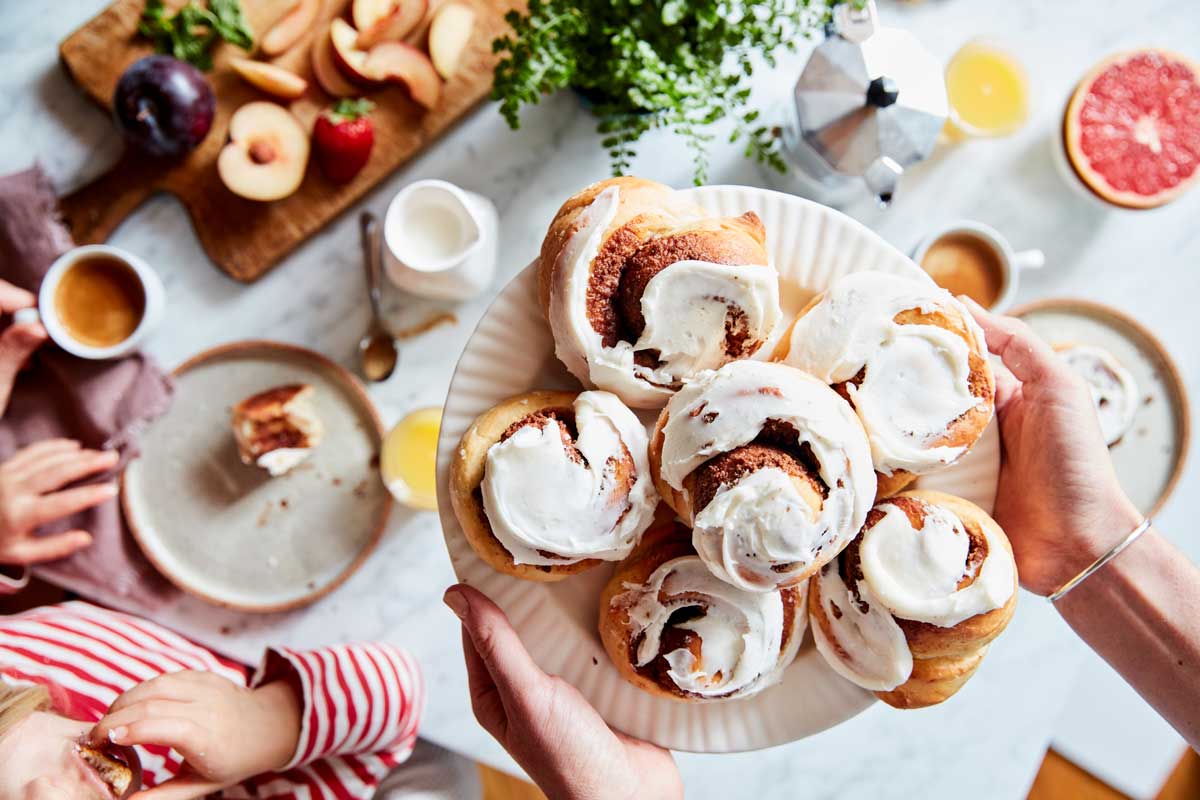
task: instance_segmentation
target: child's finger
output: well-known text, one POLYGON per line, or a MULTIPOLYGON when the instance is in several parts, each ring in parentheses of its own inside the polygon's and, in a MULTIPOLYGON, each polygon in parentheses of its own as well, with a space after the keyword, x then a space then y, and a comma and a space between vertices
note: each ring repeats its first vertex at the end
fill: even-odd
POLYGON ((29 467, 40 459, 55 453, 77 451, 81 448, 81 443, 73 439, 61 438, 54 438, 40 441, 29 445, 19 450, 5 462, 5 466, 10 469, 15 469, 29 467))
POLYGON ((90 740, 95 743, 110 742, 117 744, 127 744, 120 740, 135 723, 155 719, 177 719, 190 717, 189 703, 164 699, 150 699, 138 702, 121 709, 109 712, 96 723, 90 734, 90 740))
POLYGON ((77 487, 43 496, 33 503, 30 516, 34 527, 61 519, 89 508, 99 505, 116 497, 118 491, 116 482, 105 482, 77 487))
POLYGON ((63 533, 45 536, 29 536, 13 542, 4 549, 4 560, 17 565, 29 565, 52 561, 67 557, 91 545, 92 537, 88 532, 81 530, 72 530, 63 533))
POLYGON ((109 740, 115 744, 132 747, 138 745, 149 746, 154 745, 173 748, 183 755, 185 760, 193 761, 198 757, 202 757, 206 750, 206 731, 204 727, 192 719, 180 716, 170 717, 149 716, 110 728, 107 735, 109 740))
POLYGON ((44 459, 33 465, 24 480, 24 484, 30 491, 40 494, 59 489, 87 476, 111 470, 117 463, 119 455, 116 451, 83 450, 78 452, 66 451, 44 459))
POLYGON ((196 698, 194 684, 189 678, 192 672, 177 672, 165 674, 144 682, 125 692, 114 701, 108 710, 109 715, 139 703, 154 699, 184 702, 194 702, 196 698))

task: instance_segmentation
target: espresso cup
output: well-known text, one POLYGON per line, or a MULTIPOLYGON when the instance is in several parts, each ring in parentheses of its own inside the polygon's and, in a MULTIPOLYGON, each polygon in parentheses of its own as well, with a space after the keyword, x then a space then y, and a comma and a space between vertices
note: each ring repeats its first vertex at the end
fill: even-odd
MULTIPOLYGON (((980 269, 993 269, 995 274, 975 276, 974 280, 983 283, 994 281, 994 299, 989 303, 973 297, 980 304, 992 311, 1000 312, 1011 306, 1016 296, 1021 270, 1041 268, 1046 260, 1042 251, 1035 249, 1016 251, 1000 233, 988 225, 968 220, 960 220, 940 227, 926 235, 913 250, 911 258, 942 285, 938 275, 925 264, 926 258, 935 247, 961 243, 964 248, 979 248, 980 262, 985 264, 980 269)), ((962 291, 969 296, 972 292, 962 291)))
POLYGON ((133 351, 159 323, 165 302, 165 292, 160 279, 144 261, 130 253, 107 245, 87 245, 72 249, 58 258, 46 273, 39 290, 37 308, 22 309, 13 316, 16 323, 40 321, 53 341, 64 350, 78 357, 93 360, 115 358, 133 351))

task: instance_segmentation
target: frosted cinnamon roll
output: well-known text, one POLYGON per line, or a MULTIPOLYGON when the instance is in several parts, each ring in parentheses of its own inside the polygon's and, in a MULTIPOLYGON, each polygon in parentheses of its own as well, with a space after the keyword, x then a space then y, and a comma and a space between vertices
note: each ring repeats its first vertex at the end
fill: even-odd
POLYGON ((957 691, 975 672, 990 642, 1005 629, 1015 610, 1017 573, 1009 542, 1000 527, 983 511, 966 500, 935 492, 911 491, 883 501, 872 510, 862 532, 839 556, 811 579, 808 604, 816 647, 839 674, 897 708, 918 708, 942 702, 957 691))
POLYGON ((964 306, 949 293, 927 281, 874 272, 855 272, 839 280, 826 292, 816 297, 800 314, 777 346, 773 358, 806 371, 832 386, 853 405, 867 432, 879 481, 880 497, 896 493, 918 476, 953 463, 969 450, 990 422, 994 405, 994 382, 983 333, 964 306))
POLYGON ((768 263, 763 225, 754 213, 729 218, 713 217, 665 185, 627 176, 593 184, 568 200, 558 212, 542 245, 539 272, 540 300, 552 330, 558 357, 583 385, 611 391, 633 408, 656 408, 697 373, 755 353, 767 339, 780 317, 777 273, 768 263))
POLYGON ((600 634, 606 650, 624 679, 655 695, 687 701, 708 701, 751 696, 778 682, 796 654, 806 626, 805 585, 769 592, 747 592, 714 577, 690 546, 688 530, 674 521, 652 527, 632 554, 619 565, 600 597, 600 634))
POLYGON ((1139 404, 1139 389, 1133 376, 1106 350, 1098 346, 1078 344, 1055 344, 1055 348, 1070 367, 1083 378, 1090 391, 1097 414, 1102 434, 1110 447, 1118 442, 1129 431, 1139 404))
POLYGON ((648 468, 646 431, 639 420, 614 394, 598 391, 575 393, 541 391, 510 398, 480 416, 464 434, 451 466, 450 489, 452 506, 468 540, 477 554, 496 570, 527 580, 556 581, 606 561, 618 561, 629 553, 652 520, 658 499, 648 468))
POLYGON ((712 572, 721 579, 748 591, 765 591, 802 582, 835 556, 860 529, 875 498, 876 482, 866 436, 852 409, 825 384, 791 366, 753 361, 737 361, 695 379, 673 397, 659 417, 650 445, 650 466, 662 497, 693 529, 693 546, 712 572))

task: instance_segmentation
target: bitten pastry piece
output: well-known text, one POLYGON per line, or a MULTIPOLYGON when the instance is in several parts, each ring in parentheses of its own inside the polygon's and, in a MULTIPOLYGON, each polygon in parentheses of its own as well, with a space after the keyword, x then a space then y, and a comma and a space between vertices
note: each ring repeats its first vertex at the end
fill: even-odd
POLYGON ((662 497, 693 529, 694 548, 716 576, 745 590, 762 591, 803 582, 844 547, 861 527, 875 498, 876 482, 865 432, 849 405, 824 383, 789 366, 753 361, 738 361, 699 377, 674 396, 659 417, 651 442, 650 461, 662 497))
POLYGON ((314 388, 306 384, 291 384, 274 387, 243 400, 232 409, 232 426, 242 462, 265 468, 273 477, 283 475, 310 456, 313 449, 320 443, 324 429, 312 403, 314 388))
POLYGON ((897 708, 917 708, 940 703, 956 692, 974 674, 990 643, 1008 625, 1016 606, 1017 573, 1009 542, 1000 527, 978 507, 962 499, 935 492, 913 490, 883 501, 872 510, 861 535, 811 580, 808 604, 816 647, 839 674, 897 708))
POLYGON ((567 201, 558 212, 542 245, 539 271, 540 299, 551 326, 558 357, 584 385, 611 391, 633 408, 660 408, 671 394, 699 372, 754 354, 764 343, 780 318, 777 272, 768 263, 763 225, 755 213, 726 218, 712 216, 663 184, 626 176, 591 185, 567 201))
POLYGON ((748 592, 717 579, 693 551, 686 527, 660 515, 660 522, 650 529, 636 550, 619 565, 600 597, 600 634, 607 652, 624 679, 655 695, 686 701, 708 701, 751 696, 778 682, 796 654, 806 626, 805 585, 766 592, 748 592))
POLYGON ((1139 390, 1135 380, 1129 371, 1106 350, 1098 346, 1078 344, 1056 344, 1055 348, 1070 367, 1084 379, 1090 390, 1097 413, 1102 434, 1110 447, 1119 441, 1129 431, 1139 404, 1139 390))
POLYGON ((839 280, 826 292, 816 297, 799 315, 777 347, 773 358, 806 371, 832 386, 852 404, 869 436, 881 498, 896 493, 918 476, 951 464, 965 454, 982 434, 992 416, 994 405, 994 380, 982 331, 967 311, 950 293, 928 281, 874 272, 856 272, 839 280))
POLYGON ((451 466, 450 485, 452 506, 471 546, 487 563, 500 572, 531 580, 556 581, 605 561, 617 561, 628 554, 651 521, 658 499, 648 468, 646 430, 634 414, 612 393, 597 391, 574 393, 541 391, 508 399, 479 417, 465 433, 451 466))
POLYGON ((113 798, 122 798, 130 791, 135 777, 132 769, 122 761, 100 749, 87 745, 79 744, 77 748, 79 754, 86 764, 94 771, 110 790, 113 798))

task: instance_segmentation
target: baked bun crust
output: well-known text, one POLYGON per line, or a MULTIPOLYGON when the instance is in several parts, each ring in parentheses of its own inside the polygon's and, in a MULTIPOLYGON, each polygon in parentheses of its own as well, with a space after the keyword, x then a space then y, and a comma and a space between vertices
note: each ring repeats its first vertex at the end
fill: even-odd
POLYGON ((959 690, 977 669, 991 642, 1004 630, 1014 614, 1017 600, 1017 575, 1009 541, 993 518, 969 501, 939 492, 911 490, 884 501, 869 514, 864 535, 883 520, 885 508, 894 507, 904 514, 914 530, 921 532, 931 518, 931 508, 948 511, 960 522, 969 539, 965 565, 966 575, 958 581, 959 593, 979 581, 994 581, 993 601, 1007 591, 1007 600, 958 621, 942 619, 936 623, 897 616, 876 593, 878 584, 872 584, 862 563, 862 536, 854 540, 838 558, 810 581, 808 608, 818 648, 839 674, 873 691, 882 701, 896 708, 921 708, 942 702, 959 690), (890 647, 878 638, 872 647, 864 648, 849 620, 873 616, 876 621, 867 627, 879 632, 881 619, 894 620, 897 637, 890 647), (875 681, 898 684, 889 688, 879 688, 875 681), (997 560, 999 569, 985 566, 991 558, 997 560), (858 584, 849 595, 845 594, 849 585, 858 584))
MULTIPOLYGON (((631 554, 618 565, 600 596, 599 631, 606 651, 623 679, 654 696, 685 702, 711 702, 752 695, 777 682, 796 654, 806 626, 804 586, 762 593, 746 593, 720 581, 705 570, 690 543, 691 534, 687 527, 676 521, 668 508, 661 505, 654 523, 631 554), (682 627, 679 623, 705 617, 708 604, 729 599, 746 601, 752 609, 756 603, 769 605, 771 618, 780 624, 779 637, 766 652, 742 653, 742 658, 759 658, 759 669, 741 676, 742 666, 733 667, 730 685, 705 688, 703 693, 680 687, 668 673, 673 668, 666 656, 682 649, 689 653, 696 672, 713 671, 713 664, 706 667, 703 637, 696 631, 682 627), (668 603, 662 614, 668 621, 656 630, 659 645, 651 660, 639 666, 638 650, 649 630, 641 629, 631 616, 631 609, 636 603, 668 603), (664 582, 654 583, 656 574, 676 563, 675 579, 691 574, 696 582, 680 587, 664 582), (708 593, 705 587, 714 587, 724 598, 708 593)), ((753 632, 764 617, 746 615, 746 625, 753 632)))

